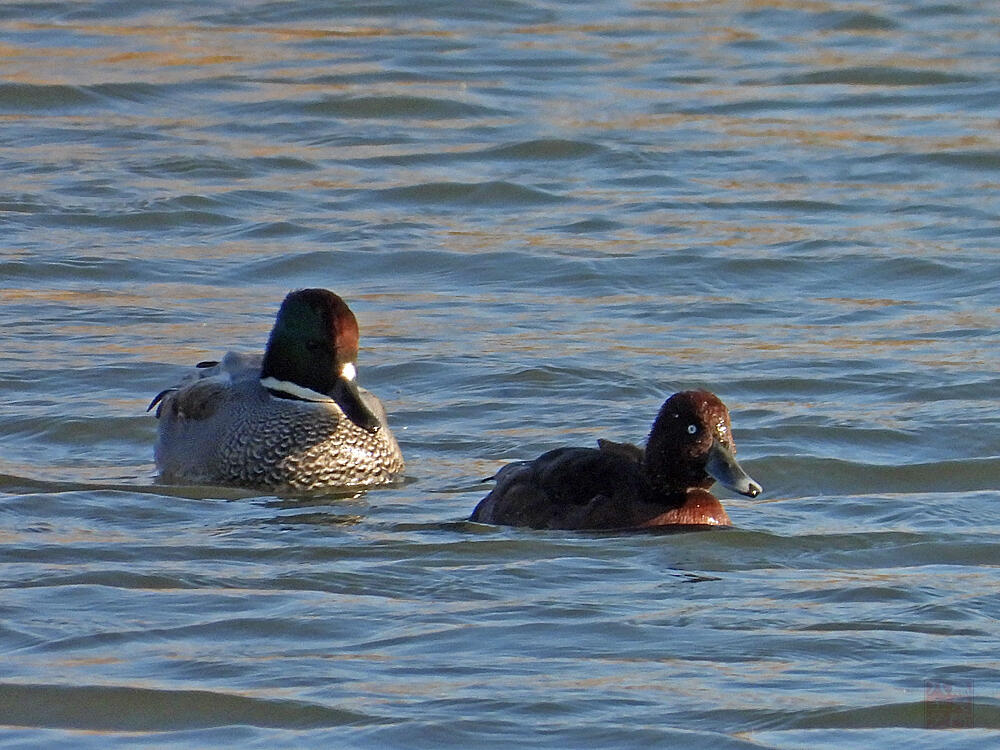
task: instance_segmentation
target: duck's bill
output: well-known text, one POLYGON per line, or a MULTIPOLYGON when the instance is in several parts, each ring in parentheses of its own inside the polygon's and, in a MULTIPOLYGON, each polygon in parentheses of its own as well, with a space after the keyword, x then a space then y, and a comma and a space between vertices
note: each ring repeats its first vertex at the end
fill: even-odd
POLYGON ((725 487, 740 494, 751 497, 757 497, 762 491, 762 487, 749 476, 739 464, 731 451, 716 440, 710 450, 706 470, 709 475, 725 487))
POLYGON ((354 424, 370 433, 376 433, 380 428, 381 424, 376 416, 364 403, 360 394, 357 384, 353 381, 341 378, 337 382, 331 395, 343 412, 354 424))

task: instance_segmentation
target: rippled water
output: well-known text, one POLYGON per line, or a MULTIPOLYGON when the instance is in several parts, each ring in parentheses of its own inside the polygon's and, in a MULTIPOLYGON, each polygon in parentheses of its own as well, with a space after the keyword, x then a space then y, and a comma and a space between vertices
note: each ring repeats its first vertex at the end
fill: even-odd
POLYGON ((1000 728, 997 555, 1000 550, 1000 296, 998 13, 995 3, 847 2, 294 2, 52 2, 0 4, 0 387, 0 719, 2 747, 429 747, 985 748, 1000 728), (151 460, 156 421, 143 409, 195 361, 262 346, 281 296, 305 285, 330 287, 349 300, 362 325, 361 380, 383 398, 408 461, 409 483, 357 497, 276 498, 236 490, 159 486, 151 460), (736 529, 693 534, 581 534, 494 528, 464 522, 498 465, 561 445, 642 438, 665 395, 690 386, 711 387, 730 405, 742 462, 766 490, 762 502, 724 497, 736 529))

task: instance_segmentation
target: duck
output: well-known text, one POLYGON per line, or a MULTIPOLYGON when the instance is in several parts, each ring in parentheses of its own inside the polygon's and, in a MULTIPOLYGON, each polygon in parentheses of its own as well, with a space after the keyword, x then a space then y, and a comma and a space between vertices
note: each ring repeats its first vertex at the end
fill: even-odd
POLYGON ((732 522, 721 503, 709 490, 716 481, 738 494, 754 498, 764 490, 737 462, 729 412, 718 396, 708 390, 690 390, 673 394, 662 404, 644 446, 599 439, 597 448, 560 446, 530 461, 515 462, 502 467, 493 478, 497 485, 477 504, 469 520, 474 522, 541 529, 600 530, 730 526, 732 522))
POLYGON ((154 456, 162 482, 221 485, 257 489, 296 491, 364 487, 390 483, 406 469, 403 456, 388 424, 385 410, 377 397, 357 384, 359 329, 356 317, 342 298, 327 289, 309 288, 291 291, 281 303, 263 355, 229 352, 219 361, 202 362, 176 386, 158 393, 146 411, 155 408, 158 425, 154 456))

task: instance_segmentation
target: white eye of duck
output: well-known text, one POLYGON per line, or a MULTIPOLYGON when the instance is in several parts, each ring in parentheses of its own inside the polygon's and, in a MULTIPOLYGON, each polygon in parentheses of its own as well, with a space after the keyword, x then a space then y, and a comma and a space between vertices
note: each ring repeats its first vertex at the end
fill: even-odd
POLYGON ((694 434, 698 431, 698 427, 694 424, 690 424, 687 428, 687 432, 692 435, 694 434))

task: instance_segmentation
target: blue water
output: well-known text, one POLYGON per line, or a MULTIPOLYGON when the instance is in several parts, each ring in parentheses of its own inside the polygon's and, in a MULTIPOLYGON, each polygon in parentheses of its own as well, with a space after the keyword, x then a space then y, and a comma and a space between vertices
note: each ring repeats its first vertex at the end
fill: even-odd
POLYGON ((53 2, 0 4, 0 632, 0 747, 437 747, 976 748, 1000 745, 1000 575, 1000 250, 997 5, 987 2, 466 2, 53 2), (281 297, 297 286, 325 286, 347 298, 362 325, 361 382, 382 398, 408 462, 407 483, 355 497, 280 497, 224 488, 162 486, 156 479, 149 400, 200 360, 262 348, 281 297), (500 464, 601 437, 641 442, 665 396, 694 386, 711 388, 730 406, 741 462, 766 491, 758 501, 721 494, 736 528, 692 534, 586 534, 499 528, 465 522, 500 464))

